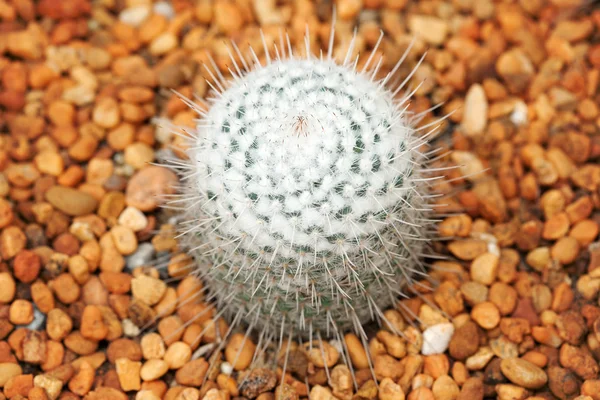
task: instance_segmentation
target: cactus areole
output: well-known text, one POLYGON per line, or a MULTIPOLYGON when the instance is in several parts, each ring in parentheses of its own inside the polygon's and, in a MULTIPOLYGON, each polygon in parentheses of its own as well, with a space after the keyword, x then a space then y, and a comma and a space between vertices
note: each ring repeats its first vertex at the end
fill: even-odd
POLYGON ((215 96, 198 121, 188 153, 182 198, 185 218, 181 228, 184 241, 196 259, 196 271, 202 278, 217 307, 234 322, 245 322, 252 328, 262 327, 264 334, 310 337, 317 332, 325 336, 358 327, 372 319, 380 319, 383 309, 393 306, 416 274, 423 273, 419 259, 425 242, 423 236, 427 195, 422 174, 424 157, 419 151, 426 140, 413 127, 414 116, 406 111, 409 96, 397 96, 404 85, 389 87, 388 83, 397 68, 381 79, 374 78, 380 65, 370 59, 359 69, 354 59, 337 62, 330 55, 319 57, 296 57, 289 50, 282 55, 250 68, 245 60, 240 67, 235 61, 231 79, 226 79, 218 73, 214 80, 215 96))

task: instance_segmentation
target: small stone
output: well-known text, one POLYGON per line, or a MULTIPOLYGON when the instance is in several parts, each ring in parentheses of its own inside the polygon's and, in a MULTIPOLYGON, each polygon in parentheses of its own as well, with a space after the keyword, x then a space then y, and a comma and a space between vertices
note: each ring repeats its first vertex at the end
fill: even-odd
POLYGON ((264 368, 254 368, 243 381, 242 385, 240 387, 240 391, 242 395, 248 398, 256 398, 259 394, 267 392, 273 389, 277 383, 277 376, 274 371, 264 368))
POLYGON ((58 398, 62 390, 63 383, 60 379, 47 375, 37 375, 33 380, 34 386, 43 388, 46 392, 50 400, 54 400, 58 398))
POLYGON ((177 36, 170 32, 164 32, 164 33, 155 38, 151 43, 149 47, 150 53, 155 56, 159 56, 167 53, 174 49, 178 45, 178 41, 177 36))
POLYGON ((110 232, 113 238, 114 243, 117 250, 121 255, 129 255, 134 253, 138 246, 138 242, 134 232, 131 228, 121 225, 117 225, 112 228, 110 232))
POLYGON ((119 338, 112 341, 108 346, 106 353, 109 363, 116 363, 117 360, 121 358, 125 358, 132 361, 142 361, 142 350, 140 345, 134 341, 126 338, 119 338))
POLYGON ((49 337, 53 340, 59 341, 65 338, 70 332, 72 328, 72 321, 68 314, 58 308, 53 308, 48 314, 46 328, 49 337))
POLYGON ((121 388, 124 391, 136 390, 140 390, 141 386, 140 375, 141 366, 141 362, 137 361, 132 361, 127 358, 120 358, 115 361, 116 370, 121 388))
POLYGON ((477 325, 473 321, 469 321, 457 328, 449 343, 449 354, 454 358, 458 360, 464 360, 476 353, 479 347, 479 333, 477 325))
POLYGON ((15 295, 16 291, 16 284, 12 276, 9 272, 0 272, 0 286, 3 290, 0 290, 0 303, 7 304, 11 302, 15 295))
POLYGON ((529 362, 520 358, 509 358, 501 361, 500 367, 503 374, 512 382, 520 386, 530 389, 538 389, 544 386, 547 382, 548 378, 544 370, 529 362))
POLYGON ((309 359, 318 367, 322 368, 326 366, 328 367, 332 367, 336 364, 338 360, 340 355, 338 350, 327 341, 316 341, 312 343, 306 343, 305 347, 307 351, 309 359))
POLYGON ((135 232, 141 231, 146 228, 148 224, 148 220, 144 213, 143 213, 135 207, 127 206, 120 215, 117 221, 119 224, 129 228, 135 232))
POLYGON ((145 362, 141 368, 140 373, 141 378, 145 381, 150 381, 158 379, 164 375, 169 369, 168 365, 165 361, 156 359, 152 359, 145 362))
POLYGON ((114 128, 120 123, 121 119, 119 108, 119 106, 116 100, 110 97, 104 97, 97 101, 93 110, 92 117, 93 121, 98 125, 103 128, 110 129, 114 128))
POLYGON ((215 2, 214 7, 213 20, 217 27, 226 35, 231 35, 240 31, 244 22, 243 16, 239 8, 234 3, 226 2, 215 2))
POLYGON ((480 326, 485 329, 493 329, 499 324, 500 320, 500 313, 497 307, 493 303, 487 302, 480 303, 474 306, 471 312, 471 316, 476 323, 480 326))
POLYGON ((510 118, 511 122, 517 126, 522 126, 528 124, 528 109, 526 103, 520 100, 515 103, 514 108, 509 118, 510 118))
POLYGON ((495 339, 494 339, 489 342, 490 347, 497 356, 502 359, 506 359, 520 356, 519 355, 519 350, 517 344, 511 341, 505 336, 501 336, 495 339))
POLYGON ((486 285, 491 285, 496 279, 499 262, 499 257, 493 254, 489 253, 484 253, 476 258, 471 264, 470 271, 472 280, 486 285))
POLYGON ((423 345, 421 351, 423 355, 441 354, 445 352, 448 347, 454 333, 454 325, 451 323, 442 323, 444 324, 439 324, 428 327, 423 333, 423 345))
POLYGON ((86 395, 91 389, 94 382, 95 375, 95 371, 89 362, 85 361, 80 364, 78 369, 74 376, 69 380, 68 385, 70 391, 80 396, 86 395))
POLYGON ((10 362, 0 363, 0 387, 4 387, 7 381, 14 377, 22 374, 22 370, 19 364, 10 362))
POLYGON ((119 17, 120 21, 126 24, 138 28, 150 15, 150 7, 142 5, 136 6, 127 8, 120 12, 119 17))
POLYGON ((154 246, 150 243, 146 242, 140 244, 135 252, 131 255, 127 257, 127 268, 131 270, 141 266, 146 265, 151 261, 154 255, 154 246))
POLYGON ((152 306, 159 302, 167 288, 166 284, 161 280, 143 274, 134 278, 131 282, 131 290, 134 297, 139 299, 148 305, 152 306))
POLYGON ((559 361, 562 366, 571 370, 577 375, 583 379, 594 379, 597 375, 600 369, 597 362, 595 360, 592 355, 587 352, 582 348, 565 343, 561 347, 559 353, 559 361))
POLYGON ((20 228, 16 226, 10 226, 3 229, 0 235, 0 253, 3 259, 9 259, 15 256, 24 249, 27 243, 27 239, 26 236, 20 228))
POLYGON ((208 362, 202 358, 197 358, 199 359, 192 360, 188 362, 176 372, 175 377, 176 381, 181 385, 190 386, 200 386, 203 382, 206 374, 208 370, 209 366, 208 362))
POLYGON ((192 354, 192 350, 188 344, 180 341, 171 344, 164 355, 164 359, 168 364, 170 369, 179 369, 188 362, 191 358, 192 354))
POLYGON ((473 84, 469 89, 466 95, 462 123, 462 130, 466 135, 472 137, 482 134, 487 124, 488 102, 483 87, 479 84, 473 84))
POLYGON ((81 318, 81 327, 80 329, 82 336, 88 339, 99 341, 105 339, 108 334, 108 328, 104 323, 102 314, 98 306, 92 305, 87 305, 83 311, 81 318))
POLYGON ((475 354, 467 358, 465 362, 467 369, 472 370, 482 370, 489 362, 494 356, 494 354, 490 347, 485 346, 480 348, 475 354))
POLYGON ((497 400, 524 400, 529 398, 530 393, 527 389, 515 385, 507 384, 497 384, 494 388, 497 395, 497 400))
POLYGON ((574 373, 558 366, 551 366, 547 369, 548 381, 548 387, 554 395, 561 399, 571 398, 579 393, 580 389, 583 389, 581 383, 574 373))
POLYGON ((144 143, 136 142, 126 147, 124 154, 125 163, 131 166, 136 169, 140 169, 147 165, 153 161, 155 156, 154 151, 151 147, 144 143))
POLYGON ((72 216, 79 216, 92 213, 98 207, 98 202, 94 197, 87 193, 71 188, 60 186, 53 186, 45 193, 46 200, 56 208, 66 214, 72 216))
POLYGON ((171 194, 175 193, 178 180, 176 175, 171 171, 163 167, 153 166, 147 166, 138 171, 128 182, 126 193, 126 203, 144 212, 155 210, 161 200, 159 197, 167 194, 171 194))
POLYGON ((9 313, 9 319, 12 324, 19 325, 25 325, 31 323, 33 320, 33 306, 31 302, 24 300, 18 299, 13 302, 10 306, 9 313))
POLYGON ((413 15, 409 20, 409 27, 411 32, 431 44, 436 45, 442 45, 448 33, 448 25, 446 21, 436 17, 424 15, 413 15))
POLYGON ((405 400, 405 394, 400 385, 397 384, 389 378, 384 378, 380 383, 379 392, 378 396, 379 400, 405 400))
POLYGON ((459 394, 460 390, 458 384, 448 375, 442 375, 436 379, 432 386, 431 390, 436 400, 452 400, 456 399, 459 394))
POLYGON ((528 86, 535 73, 534 67, 530 59, 521 50, 515 49, 503 53, 498 59, 496 65, 496 69, 498 73, 505 81, 509 90, 513 93, 522 93, 528 86))
POLYGON ((172 6, 170 2, 164 1, 161 1, 154 3, 153 10, 155 14, 161 15, 165 17, 166 19, 170 20, 174 18, 175 16, 175 11, 172 6))
POLYGON ((466 239, 464 240, 457 240, 449 243, 448 248, 453 255, 462 260, 467 260, 465 261, 473 260, 477 257, 485 253, 488 247, 486 242, 484 240, 474 239, 466 239))

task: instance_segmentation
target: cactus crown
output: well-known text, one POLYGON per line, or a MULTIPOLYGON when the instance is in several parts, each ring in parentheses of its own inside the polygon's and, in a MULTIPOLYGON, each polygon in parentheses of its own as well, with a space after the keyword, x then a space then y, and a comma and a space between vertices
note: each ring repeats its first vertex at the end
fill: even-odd
POLYGON ((182 226, 183 236, 198 262, 197 269, 220 310, 231 315, 234 323, 244 320, 252 328, 263 326, 262 336, 307 336, 335 333, 360 326, 371 319, 380 319, 384 308, 391 306, 416 274, 424 274, 419 259, 425 244, 423 233, 428 223, 423 215, 427 208, 427 187, 422 172, 423 155, 419 150, 427 140, 427 135, 416 136, 414 116, 407 111, 408 96, 395 98, 410 76, 398 88, 388 89, 388 83, 403 60, 383 79, 374 79, 382 61, 370 68, 371 58, 360 71, 354 59, 337 64, 331 56, 297 58, 290 48, 262 66, 255 57, 254 69, 240 56, 245 72, 232 57, 235 68, 229 81, 213 73, 215 94, 208 111, 197 110, 202 116, 192 138, 184 168, 187 172, 182 197, 186 220, 182 226))

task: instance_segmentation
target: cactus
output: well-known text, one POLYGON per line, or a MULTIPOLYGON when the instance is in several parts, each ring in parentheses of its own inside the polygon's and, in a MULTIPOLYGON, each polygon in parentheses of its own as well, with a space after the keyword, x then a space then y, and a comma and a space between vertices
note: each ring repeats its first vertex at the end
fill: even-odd
POLYGON ((411 48, 386 77, 375 79, 381 64, 371 58, 358 70, 356 60, 350 60, 351 46, 343 62, 336 62, 331 53, 333 32, 328 55, 311 56, 299 57, 292 54, 291 46, 277 48, 277 57, 268 57, 263 66, 254 54, 254 66, 250 67, 236 47, 238 59, 232 54, 232 79, 225 79, 216 69, 211 85, 215 94, 206 110, 188 102, 201 115, 185 159, 172 164, 185 173, 181 197, 176 201, 184 211, 181 238, 196 260, 196 271, 202 278, 221 315, 227 314, 234 324, 244 321, 250 330, 262 326, 261 338, 329 336, 360 327, 370 320, 382 320, 384 309, 393 306, 411 284, 425 275, 421 258, 427 244, 425 232, 432 222, 427 217, 431 195, 425 167, 426 153, 422 151, 431 134, 414 125, 419 116, 406 111, 411 94, 403 92, 412 72, 401 84, 391 87, 390 82, 411 48))

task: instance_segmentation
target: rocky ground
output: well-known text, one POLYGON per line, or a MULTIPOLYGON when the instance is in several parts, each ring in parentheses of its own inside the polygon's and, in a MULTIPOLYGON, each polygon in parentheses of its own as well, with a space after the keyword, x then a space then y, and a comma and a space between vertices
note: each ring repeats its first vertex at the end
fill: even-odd
POLYGON ((339 0, 336 51, 345 54, 355 25, 358 33, 356 49, 364 63, 383 29, 386 35, 378 52, 385 55, 381 74, 390 70, 416 34, 420 38, 400 73, 405 75, 427 49, 427 56, 415 75, 415 81, 425 80, 410 107, 418 112, 444 101, 441 111, 426 116, 423 125, 455 110, 443 124, 453 153, 447 161, 461 166, 440 189, 448 194, 441 212, 456 212, 438 225, 444 239, 436 248, 455 261, 436 261, 432 274, 441 284, 421 298, 402 300, 400 309, 412 310, 418 321, 391 309, 386 314, 403 337, 382 328, 371 340, 366 350, 352 333, 345 337, 356 378, 339 356, 340 343, 322 343, 323 352, 291 345, 291 361, 282 380, 282 370, 248 369, 257 346, 234 334, 221 352, 210 353, 227 322, 213 320, 201 298, 188 298, 202 283, 187 274, 188 257, 179 253, 172 222, 159 207, 156 195, 168 194, 178 178, 165 168, 148 165, 181 144, 179 137, 153 123, 154 116, 167 117, 177 125, 193 127, 196 115, 170 91, 206 96, 208 89, 202 67, 210 53, 225 74, 230 63, 225 39, 234 39, 245 53, 251 44, 264 61, 259 27, 270 42, 285 28, 299 49, 308 23, 313 51, 327 46, 333 2, 301 0, 175 0, 171 2, 146 0, 0 0, 0 395, 0 399, 177 400, 286 399, 397 400, 555 399, 600 400, 600 305, 600 246, 597 241, 600 219, 600 7, 584 0, 424 0, 339 0), (423 333, 430 327, 451 321, 456 330, 443 354, 423 355, 423 333), (370 353, 378 383, 372 379, 366 352, 370 353))

